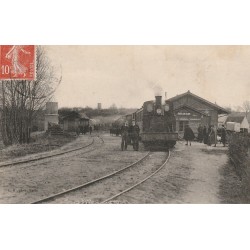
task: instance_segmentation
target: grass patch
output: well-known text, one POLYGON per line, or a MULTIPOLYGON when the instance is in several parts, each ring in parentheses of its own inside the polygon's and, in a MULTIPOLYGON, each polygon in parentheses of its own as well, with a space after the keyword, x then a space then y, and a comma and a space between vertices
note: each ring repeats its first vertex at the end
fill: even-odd
POLYGON ((218 147, 214 147, 214 148, 205 149, 201 149, 201 151, 207 153, 205 154, 218 155, 224 155, 225 153, 225 149, 218 149, 218 147))
POLYGON ((249 197, 246 196, 243 191, 243 184, 236 172, 234 167, 232 163, 229 161, 228 162, 220 171, 220 173, 222 177, 220 181, 220 189, 219 194, 221 198, 222 203, 229 204, 244 204, 249 203, 249 197))
POLYGON ((250 141, 248 136, 243 136, 239 134, 234 134, 236 135, 232 135, 229 141, 229 160, 227 164, 223 168, 221 171, 221 175, 222 177, 220 185, 220 193, 223 203, 229 203, 238 204, 236 203, 245 204, 250 204, 250 162, 249 147, 250 141))
POLYGON ((62 146, 76 139, 76 136, 67 134, 55 136, 49 136, 49 135, 45 133, 40 133, 42 134, 37 134, 32 136, 32 142, 28 144, 19 144, 13 145, 0 149, 0 160, 1 162, 15 158, 33 154, 38 153, 49 151, 60 148, 62 146))

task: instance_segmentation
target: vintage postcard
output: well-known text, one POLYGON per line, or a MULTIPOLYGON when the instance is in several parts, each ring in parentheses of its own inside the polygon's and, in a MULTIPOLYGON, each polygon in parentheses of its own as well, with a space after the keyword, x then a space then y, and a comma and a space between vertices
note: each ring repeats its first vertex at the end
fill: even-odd
POLYGON ((214 204, 236 203, 250 203, 250 151, 250 84, 250 46, 37 46, 5 45, 0 48, 0 203, 53 204, 214 204))

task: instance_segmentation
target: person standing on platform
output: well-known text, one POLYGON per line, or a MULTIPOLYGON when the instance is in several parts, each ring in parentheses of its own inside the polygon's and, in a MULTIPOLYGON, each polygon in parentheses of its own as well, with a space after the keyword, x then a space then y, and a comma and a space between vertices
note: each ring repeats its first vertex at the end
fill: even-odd
POLYGON ((198 131, 198 142, 200 142, 200 144, 203 140, 203 129, 201 125, 202 124, 199 124, 198 131))
POLYGON ((125 126, 124 124, 121 128, 121 135, 122 139, 121 146, 122 151, 125 150, 127 150, 128 140, 128 124, 126 121, 125 126))
POLYGON ((212 129, 212 125, 210 125, 207 132, 207 145, 210 146, 211 146, 211 135, 212 129))
POLYGON ((209 137, 210 145, 214 144, 213 147, 216 147, 217 143, 217 130, 215 126, 213 124, 211 127, 211 131, 209 135, 209 137))
POLYGON ((204 124, 203 131, 203 140, 204 144, 207 144, 207 128, 204 124))
POLYGON ((221 142, 223 143, 223 147, 225 147, 226 143, 226 130, 224 125, 222 125, 221 134, 221 142))
POLYGON ((191 141, 193 141, 195 137, 193 132, 191 128, 190 129, 189 125, 186 125, 184 133, 184 139, 186 140, 186 144, 184 145, 188 145, 188 142, 191 147, 191 141))

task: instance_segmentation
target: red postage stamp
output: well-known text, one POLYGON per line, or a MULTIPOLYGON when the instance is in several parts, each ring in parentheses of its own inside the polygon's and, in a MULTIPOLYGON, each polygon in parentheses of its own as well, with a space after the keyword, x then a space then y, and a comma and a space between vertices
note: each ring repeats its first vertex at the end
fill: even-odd
POLYGON ((35 46, 33 45, 1 45, 0 48, 0 80, 35 80, 36 74, 36 64, 35 59, 36 61, 35 46))

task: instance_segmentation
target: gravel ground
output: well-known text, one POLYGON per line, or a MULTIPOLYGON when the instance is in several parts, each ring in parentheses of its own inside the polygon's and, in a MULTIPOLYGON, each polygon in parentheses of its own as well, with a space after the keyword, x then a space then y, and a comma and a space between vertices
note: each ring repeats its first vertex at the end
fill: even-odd
POLYGON ((198 143, 193 143, 191 147, 178 142, 175 148, 171 153, 170 159, 165 168, 164 168, 154 176, 147 181, 136 188, 125 194, 113 202, 118 203, 134 203, 138 204, 153 203, 175 203, 186 204, 190 203, 194 204, 221 203, 221 198, 219 194, 220 182, 221 177, 219 171, 227 162, 227 148, 224 148, 220 145, 215 148, 198 143))
MULTIPOLYGON (((50 195, 57 193, 92 180, 119 169, 136 161, 146 154, 144 151, 138 152, 133 151, 131 145, 127 151, 120 151, 120 138, 107 136, 103 135, 104 144, 96 136, 95 139, 96 143, 92 146, 97 148, 93 151, 86 154, 82 154, 88 149, 86 149, 65 155, 36 162, 9 167, 0 168, 0 177, 1 181, 0 186, 0 203, 29 203, 50 195)), ((77 145, 83 143, 84 139, 77 141, 77 145)), ((72 144, 71 147, 76 146, 72 144)))
MULTIPOLYGON (((114 137, 107 135, 101 135, 105 143, 101 143, 101 140, 95 137, 94 151, 84 154, 84 150, 58 157, 28 164, 24 164, 0 169, 0 203, 29 203, 62 191, 82 184, 122 168, 142 158, 146 153, 142 148, 136 153, 130 145, 127 151, 120 151, 120 137, 114 137)), ((178 142, 172 151, 169 161, 165 167, 154 176, 133 190, 110 202, 111 203, 185 203, 220 203, 224 201, 219 192, 220 188, 221 170, 227 162, 227 149, 220 146, 214 148, 198 143, 193 143, 191 147, 178 142)), ((118 176, 111 181, 106 181, 101 185, 91 189, 76 193, 71 196, 66 196, 61 200, 55 200, 55 203, 98 203, 119 191, 126 189, 129 185, 142 179, 160 165, 164 160, 166 156, 166 152, 153 152, 151 157, 146 164, 141 164, 137 170, 118 176)), ((75 147, 88 142, 80 139, 67 147, 75 147)))
POLYGON ((56 199, 48 203, 67 203, 100 203, 122 191, 123 191, 130 187, 139 182, 157 170, 165 161, 168 155, 166 152, 151 152, 148 157, 138 164, 116 175, 97 183, 79 190, 63 196, 56 199))

